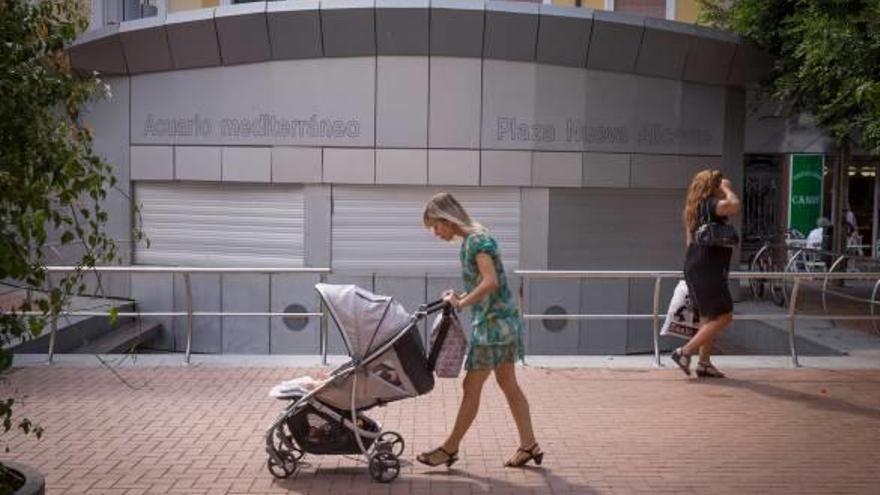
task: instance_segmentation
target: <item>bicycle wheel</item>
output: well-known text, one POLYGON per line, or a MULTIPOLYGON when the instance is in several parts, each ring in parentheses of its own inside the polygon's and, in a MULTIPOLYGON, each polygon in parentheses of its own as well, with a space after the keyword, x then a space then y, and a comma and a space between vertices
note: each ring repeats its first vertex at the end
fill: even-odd
MULTIPOLYGON (((755 277, 751 277, 748 281, 752 296, 755 301, 761 300, 764 296, 765 292, 766 279, 755 277)), ((751 270, 753 272, 760 272, 765 271, 766 262, 768 259, 769 251, 763 248, 756 253, 750 264, 751 270)))
MULTIPOLYGON (((770 298, 772 302, 778 306, 784 307, 786 304, 787 296, 785 288, 785 281, 780 279, 770 279, 768 282, 770 298)), ((784 270, 771 260, 768 260, 768 269, 764 271, 773 272, 781 272, 784 270)))

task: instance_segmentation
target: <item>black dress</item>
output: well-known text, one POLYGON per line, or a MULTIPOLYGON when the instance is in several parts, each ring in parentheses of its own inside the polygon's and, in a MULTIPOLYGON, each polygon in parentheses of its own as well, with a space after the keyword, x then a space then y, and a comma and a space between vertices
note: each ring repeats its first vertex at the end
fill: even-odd
MULTIPOLYGON (((728 275, 732 252, 731 248, 716 246, 702 246, 691 242, 687 248, 684 266, 684 274, 690 296, 701 318, 713 319, 721 315, 732 312, 733 304, 728 285, 728 275)), ((708 205, 708 209, 713 221, 727 223, 727 217, 717 215, 715 211, 719 200, 713 196, 704 200, 708 205)), ((706 205, 700 204, 700 212, 706 212, 706 205)), ((705 219, 705 214, 698 216, 701 224, 705 219)), ((693 239, 693 230, 690 235, 693 239)))

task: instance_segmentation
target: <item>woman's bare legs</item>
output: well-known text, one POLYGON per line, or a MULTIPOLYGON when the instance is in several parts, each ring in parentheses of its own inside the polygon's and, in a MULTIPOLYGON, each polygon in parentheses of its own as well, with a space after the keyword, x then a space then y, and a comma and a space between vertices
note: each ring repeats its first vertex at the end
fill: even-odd
POLYGON ((482 388, 492 370, 469 370, 466 375, 463 381, 463 397, 457 415, 453 429, 449 436, 441 447, 448 453, 456 453, 459 449, 460 442, 472 424, 479 410, 482 388))
MULTIPOLYGON (((495 369, 495 376, 498 384, 505 396, 519 433, 520 448, 526 450, 537 445, 531 420, 529 404, 516 379, 514 363, 503 363, 495 369)), ((508 462, 516 463, 530 455, 522 451, 518 451, 508 462)), ((539 453, 541 449, 537 448, 533 453, 539 453)))
POLYGON ((712 344, 714 338, 708 341, 702 345, 699 349, 699 362, 705 363, 709 363, 711 360, 711 352, 712 344))
POLYGON ((684 354, 690 355, 705 345, 710 345, 718 333, 732 322, 733 317, 732 313, 727 313, 710 320, 705 320, 701 325, 697 333, 691 339, 688 343, 681 347, 684 354))

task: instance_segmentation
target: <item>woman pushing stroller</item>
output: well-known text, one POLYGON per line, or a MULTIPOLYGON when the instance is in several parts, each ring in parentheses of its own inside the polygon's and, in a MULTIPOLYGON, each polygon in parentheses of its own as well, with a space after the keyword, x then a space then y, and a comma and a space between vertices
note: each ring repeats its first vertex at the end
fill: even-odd
POLYGON ((522 467, 530 461, 541 464, 544 455, 535 438, 530 415, 529 404, 516 379, 515 362, 523 357, 522 324, 507 282, 497 243, 483 226, 471 219, 463 207, 450 193, 439 193, 432 197, 425 206, 422 223, 439 239, 449 242, 455 240, 461 240, 460 257, 465 293, 460 295, 451 290, 444 293, 444 300, 457 309, 469 307, 472 313, 472 333, 465 366, 467 372, 463 381, 463 396, 452 432, 440 446, 417 456, 418 461, 429 466, 452 465, 458 460, 459 445, 475 418, 479 408, 483 385, 492 372, 506 398, 518 430, 520 446, 511 458, 504 464, 508 467, 522 467))

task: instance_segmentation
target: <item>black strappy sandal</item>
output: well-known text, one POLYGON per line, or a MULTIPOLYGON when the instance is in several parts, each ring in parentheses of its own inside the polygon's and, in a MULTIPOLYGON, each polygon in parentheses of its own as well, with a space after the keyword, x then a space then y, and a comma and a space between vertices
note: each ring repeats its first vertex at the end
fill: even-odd
POLYGON ((670 357, 677 365, 687 376, 691 375, 690 367, 691 357, 689 354, 685 354, 681 347, 679 347, 673 351, 670 357))
POLYGON ((506 467, 516 467, 514 468, 522 467, 533 459, 536 465, 541 465, 544 457, 544 452, 540 450, 538 443, 536 443, 527 449, 522 448, 518 448, 514 458, 515 458, 521 453, 527 454, 527 457, 522 457, 515 461, 512 459, 507 461, 504 465, 506 467))
POLYGON ((725 378, 725 374, 717 369, 710 361, 710 363, 698 362, 696 368, 696 373, 697 377, 704 378, 725 378))
POLYGON ((451 467, 458 459, 458 451, 451 453, 446 451, 442 446, 427 452, 421 453, 416 457, 417 461, 428 466, 435 467, 444 464, 448 467, 451 467), (441 457, 440 459, 436 459, 436 457, 441 457))

